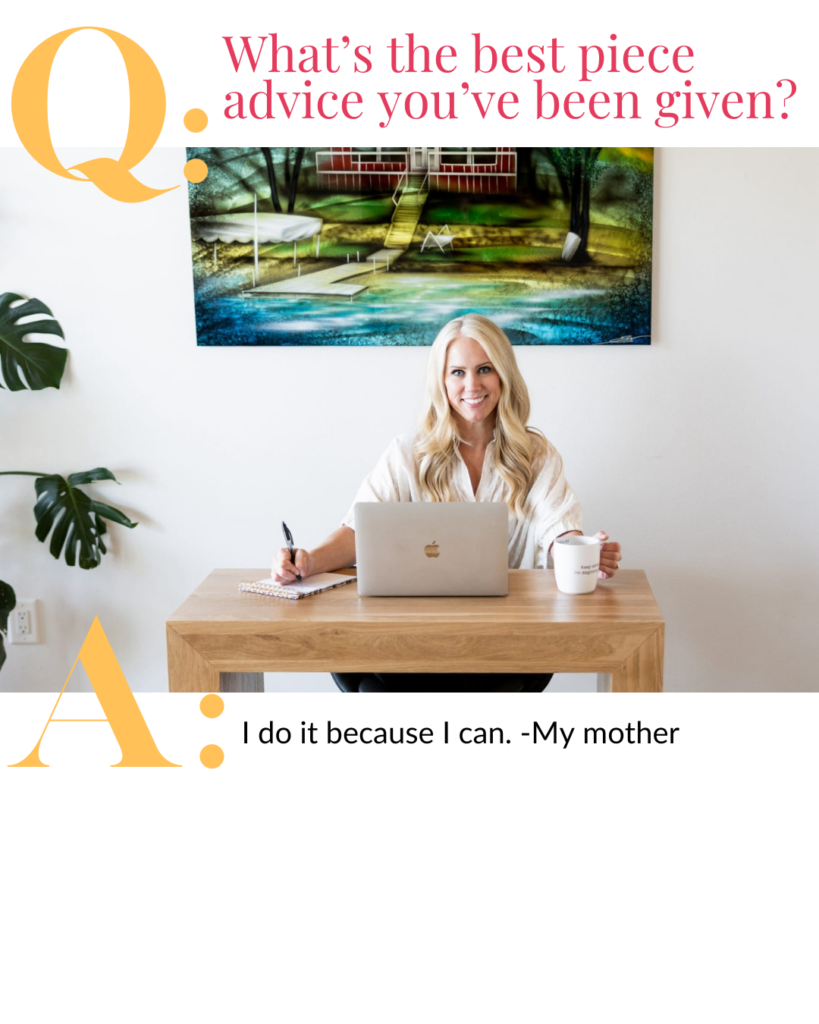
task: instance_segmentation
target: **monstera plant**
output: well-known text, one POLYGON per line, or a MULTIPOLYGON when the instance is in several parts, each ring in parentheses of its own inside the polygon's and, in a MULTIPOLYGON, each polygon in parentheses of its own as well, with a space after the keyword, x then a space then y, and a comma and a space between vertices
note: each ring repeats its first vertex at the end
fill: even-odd
POLYGON ((52 316, 50 309, 38 299, 26 299, 13 293, 0 294, 0 367, 2 378, 0 386, 16 392, 27 388, 38 390, 50 387, 59 388, 67 360, 67 350, 56 346, 26 341, 26 336, 33 333, 54 335, 64 338, 63 328, 55 319, 40 319, 23 323, 26 318, 39 315, 52 316))
MULTIPOLYGON (((43 472, 21 471, 2 471, 0 475, 26 475, 35 477, 36 503, 34 507, 37 539, 44 543, 50 533, 50 552, 57 560, 63 555, 68 565, 88 569, 98 566, 107 550, 103 538, 107 530, 105 519, 130 528, 137 525, 118 509, 89 497, 79 486, 99 481, 117 481, 110 470, 100 467, 92 470, 63 476, 43 472)), ((46 305, 38 299, 26 299, 14 293, 0 294, 0 388, 14 391, 59 388, 66 365, 67 349, 27 340, 29 334, 48 334, 64 338, 63 329, 46 305)), ((7 632, 9 615, 17 602, 11 585, 0 581, 0 668, 6 658, 3 641, 7 632)))
POLYGON ((71 474, 67 477, 29 471, 0 471, 0 475, 23 475, 36 477, 35 488, 37 499, 34 509, 37 526, 34 535, 43 543, 51 532, 50 552, 58 560, 63 553, 67 565, 88 569, 98 566, 107 550, 102 537, 107 532, 106 519, 132 529, 137 525, 118 509, 89 497, 78 485, 104 480, 117 481, 108 469, 100 467, 89 471, 71 474))
POLYGON ((0 581, 0 669, 6 660, 6 655, 4 645, 4 639, 7 634, 9 613, 15 608, 16 598, 14 591, 11 586, 0 581))

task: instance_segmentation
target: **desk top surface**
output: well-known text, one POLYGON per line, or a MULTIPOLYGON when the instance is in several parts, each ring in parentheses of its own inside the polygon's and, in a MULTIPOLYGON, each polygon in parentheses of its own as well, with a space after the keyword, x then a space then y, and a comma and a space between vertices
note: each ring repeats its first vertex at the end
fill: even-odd
POLYGON ((507 597, 359 598, 355 582, 301 600, 289 600, 238 591, 240 581, 264 579, 269 569, 215 569, 167 620, 175 625, 251 623, 263 628, 266 622, 274 629, 338 623, 404 623, 434 630, 436 625, 492 623, 493 627, 523 623, 608 624, 663 624, 663 619, 643 570, 620 570, 614 579, 599 582, 595 592, 585 595, 566 595, 557 590, 552 570, 510 570, 507 597))

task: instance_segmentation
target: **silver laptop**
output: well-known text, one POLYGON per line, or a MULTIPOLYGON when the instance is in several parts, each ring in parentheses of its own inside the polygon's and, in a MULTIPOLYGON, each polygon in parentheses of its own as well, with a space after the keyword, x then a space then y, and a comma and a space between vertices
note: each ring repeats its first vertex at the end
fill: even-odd
POLYGON ((363 596, 505 596, 508 592, 508 506, 504 503, 373 502, 355 504, 355 520, 358 593, 363 596))

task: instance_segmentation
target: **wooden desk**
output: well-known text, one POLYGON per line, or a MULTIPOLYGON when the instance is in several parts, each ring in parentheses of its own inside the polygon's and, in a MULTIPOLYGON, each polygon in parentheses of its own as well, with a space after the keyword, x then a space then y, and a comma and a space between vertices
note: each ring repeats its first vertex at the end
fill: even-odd
POLYGON ((511 570, 509 594, 506 598, 359 598, 354 583, 302 600, 285 600, 237 591, 240 580, 264 578, 266 569, 214 570, 166 623, 170 691, 263 691, 263 671, 308 672, 565 672, 598 673, 599 688, 617 691, 662 691, 664 622, 643 571, 622 569, 613 580, 601 581, 593 595, 569 596, 556 590, 553 571, 511 570))

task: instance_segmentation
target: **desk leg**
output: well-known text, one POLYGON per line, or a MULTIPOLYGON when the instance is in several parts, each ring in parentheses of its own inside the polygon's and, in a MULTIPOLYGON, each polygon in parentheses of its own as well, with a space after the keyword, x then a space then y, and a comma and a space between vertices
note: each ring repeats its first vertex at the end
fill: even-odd
POLYGON ((600 693, 604 692, 608 693, 612 692, 612 677, 611 673, 597 673, 597 692, 600 693))
POLYGON ((224 673, 220 674, 219 690, 223 693, 246 692, 264 692, 264 678, 263 673, 224 673))
POLYGON ((639 646, 611 676, 611 692, 663 692, 664 628, 660 627, 639 646))
POLYGON ((184 638, 169 625, 166 629, 168 660, 169 692, 220 692, 220 675, 184 638))
POLYGON ((180 635, 170 625, 166 629, 168 657, 169 685, 170 692, 220 692, 224 693, 243 692, 264 692, 264 673, 241 673, 219 672, 180 635))

